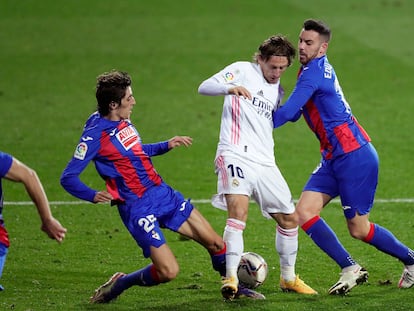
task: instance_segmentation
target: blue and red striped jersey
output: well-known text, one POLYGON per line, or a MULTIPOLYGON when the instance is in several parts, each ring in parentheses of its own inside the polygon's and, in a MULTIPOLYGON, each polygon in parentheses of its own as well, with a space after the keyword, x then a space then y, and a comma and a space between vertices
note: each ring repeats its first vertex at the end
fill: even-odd
POLYGON ((9 171, 11 167, 13 161, 13 157, 10 155, 6 153, 4 153, 0 151, 0 242, 8 247, 10 243, 9 240, 7 232, 4 226, 3 227, 4 222, 2 214, 3 208, 3 194, 1 178, 3 178, 9 171))
POLYGON ((320 151, 324 159, 331 159, 341 155, 356 150, 372 140, 353 115, 350 107, 346 100, 334 70, 326 56, 314 59, 300 68, 296 85, 292 93, 287 100, 284 105, 277 110, 273 117, 274 127, 278 127, 289 121, 296 121, 300 115, 301 112, 312 132, 313 131, 320 142, 320 151))
POLYGON ((148 188, 161 184, 162 179, 153 166, 151 156, 160 155, 168 151, 168 141, 151 144, 142 144, 140 136, 138 132, 129 120, 111 121, 103 118, 97 111, 88 118, 74 154, 61 175, 61 183, 65 190, 77 198, 92 202, 97 191, 89 187, 81 181, 79 177, 81 173, 87 166, 89 162, 93 161, 100 176, 105 180, 107 191, 113 196, 114 200, 124 201, 142 196, 148 188))

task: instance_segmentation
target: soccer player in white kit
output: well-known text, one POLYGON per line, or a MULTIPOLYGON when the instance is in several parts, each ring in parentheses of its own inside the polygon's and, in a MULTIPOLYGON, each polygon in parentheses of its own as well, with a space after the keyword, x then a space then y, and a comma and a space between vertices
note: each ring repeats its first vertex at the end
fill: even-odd
MULTIPOLYGON (((266 39, 255 54, 253 62, 242 61, 234 62, 201 83, 198 90, 200 94, 213 96, 224 95, 224 100, 219 139, 215 161, 216 174, 218 175, 218 193, 212 198, 212 203, 215 207, 226 209, 228 213, 223 237, 226 244, 226 275, 221 290, 224 299, 232 299, 237 296, 238 284, 237 270, 244 247, 243 232, 246 225, 250 197, 256 201, 265 217, 272 218, 277 222, 275 246, 280 258, 280 286, 283 291, 292 291, 304 294, 317 294, 317 292, 303 282, 295 272, 295 267, 298 245, 298 221, 290 189, 275 162, 273 132, 273 115, 281 101, 284 92, 280 84, 280 77, 291 64, 297 51, 284 36, 278 35, 266 39)), ((256 298, 265 299, 264 295, 257 293, 256 298)))

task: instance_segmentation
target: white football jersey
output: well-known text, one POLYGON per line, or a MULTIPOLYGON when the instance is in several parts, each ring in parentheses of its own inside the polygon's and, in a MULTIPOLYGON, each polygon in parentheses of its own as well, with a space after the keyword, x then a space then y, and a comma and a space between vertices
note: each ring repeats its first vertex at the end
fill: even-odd
POLYGON ((225 95, 224 100, 218 147, 216 157, 228 151, 234 153, 243 158, 265 165, 275 165, 272 114, 277 107, 279 100, 279 82, 275 84, 271 84, 266 81, 258 64, 244 61, 232 63, 212 77, 228 88, 232 86, 243 86, 249 91, 252 97, 251 100, 233 95, 225 95))

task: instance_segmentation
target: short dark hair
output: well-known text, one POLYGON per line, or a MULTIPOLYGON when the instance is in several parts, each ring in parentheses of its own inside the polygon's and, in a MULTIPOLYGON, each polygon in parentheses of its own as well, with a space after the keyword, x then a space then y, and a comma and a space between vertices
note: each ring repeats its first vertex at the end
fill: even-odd
POLYGON ((112 102, 120 103, 122 98, 125 96, 127 87, 131 85, 132 81, 128 73, 116 70, 111 70, 113 71, 103 73, 97 77, 96 92, 97 105, 97 109, 100 114, 104 116, 108 115, 110 111, 109 108, 109 104, 112 102))
POLYGON ((331 38, 331 31, 328 25, 323 22, 324 21, 312 19, 308 19, 304 21, 303 25, 303 29, 307 31, 310 30, 316 31, 321 36, 325 39, 326 42, 329 42, 331 38))
POLYGON ((257 58, 260 56, 264 61, 268 61, 271 56, 283 56, 287 57, 288 61, 288 65, 290 66, 293 60, 296 55, 296 49, 292 44, 285 36, 281 35, 274 35, 269 38, 263 41, 263 43, 259 46, 258 51, 254 55, 254 61, 257 62, 257 58))

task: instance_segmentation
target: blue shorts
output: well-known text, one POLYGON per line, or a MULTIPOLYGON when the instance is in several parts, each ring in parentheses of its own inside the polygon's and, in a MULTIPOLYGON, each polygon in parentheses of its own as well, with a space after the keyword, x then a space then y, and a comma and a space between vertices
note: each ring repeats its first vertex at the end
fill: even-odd
POLYGON ((159 247, 167 242, 166 241, 161 228, 167 228, 173 231, 177 231, 180 227, 189 217, 193 209, 193 207, 189 200, 185 200, 181 193, 172 189, 169 185, 162 183, 161 185, 153 187, 147 190, 141 198, 118 205, 118 210, 124 224, 137 243, 142 248, 144 257, 150 257, 150 246, 159 247))
POLYGON ((353 218, 356 214, 363 215, 368 214, 373 205, 376 190, 378 182, 378 175, 379 161, 377 153, 373 145, 370 143, 354 151, 334 159, 330 160, 322 160, 319 165, 312 174, 304 188, 304 191, 314 191, 327 194, 333 198, 339 195, 342 205, 345 217, 349 219, 353 218))

